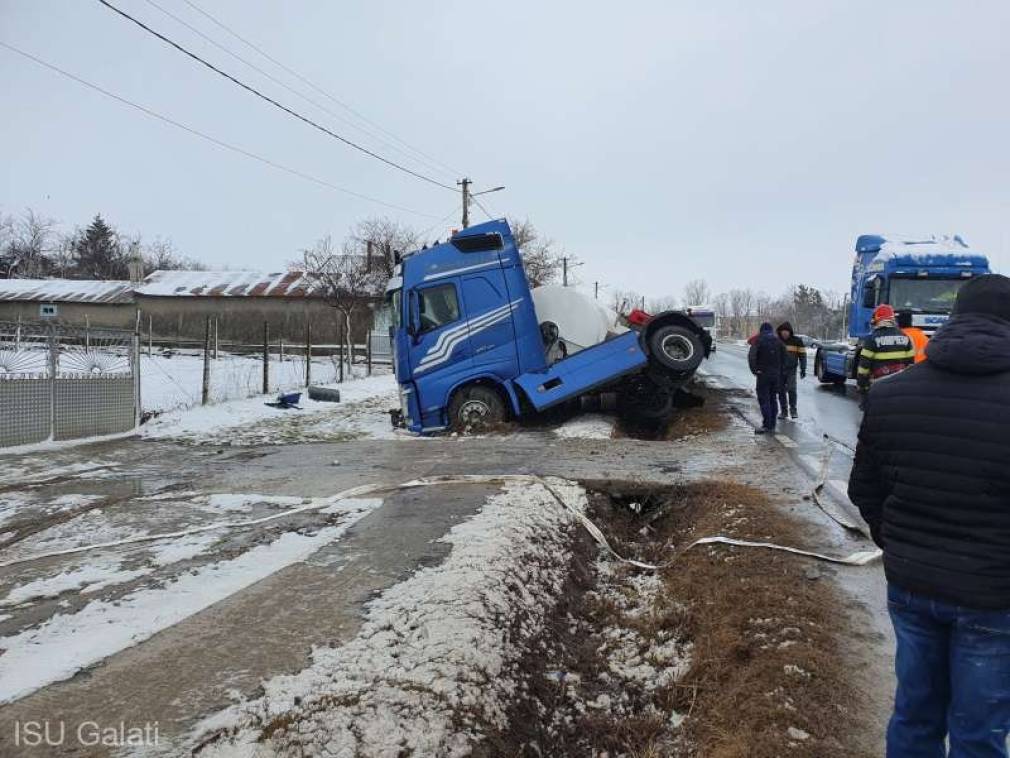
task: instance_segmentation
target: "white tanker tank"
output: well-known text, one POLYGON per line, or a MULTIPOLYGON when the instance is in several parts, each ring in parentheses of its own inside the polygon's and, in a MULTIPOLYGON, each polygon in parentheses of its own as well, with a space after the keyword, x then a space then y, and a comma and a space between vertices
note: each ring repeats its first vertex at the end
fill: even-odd
POLYGON ((564 344, 566 354, 571 355, 583 349, 602 343, 609 337, 628 331, 627 327, 619 323, 618 315, 595 299, 573 288, 550 285, 545 285, 531 290, 535 310, 539 324, 552 323, 557 327, 558 340, 564 344))

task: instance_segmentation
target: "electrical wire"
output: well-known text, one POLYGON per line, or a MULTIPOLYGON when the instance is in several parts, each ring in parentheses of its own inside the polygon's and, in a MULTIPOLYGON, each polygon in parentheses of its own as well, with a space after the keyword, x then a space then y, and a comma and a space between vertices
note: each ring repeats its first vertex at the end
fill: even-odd
POLYGON ((482 203, 475 196, 471 196, 471 198, 476 205, 487 215, 489 220, 495 220, 496 217, 492 215, 482 203))
POLYGON ((154 0, 144 0, 150 5, 228 55, 250 68, 279 86, 287 90, 311 105, 326 113, 350 127, 375 140, 384 146, 398 153, 408 159, 424 164, 427 168, 442 171, 436 165, 420 160, 388 141, 354 123, 332 109, 314 99, 307 96, 301 92, 244 57, 239 55, 154 0))
POLYGON ((418 211, 388 202, 336 185, 307 173, 276 162, 226 142, 116 94, 14 46, 0 40, 0 46, 13 52, 65 77, 145 114, 210 142, 220 147, 242 155, 279 170, 322 186, 351 196, 397 210, 428 218, 436 218, 433 214, 418 211))
POLYGON ((453 192, 459 192, 456 188, 413 170, 387 158, 333 131, 283 104, 226 72, 122 10, 105 0, 96 0, 102 5, 215 73, 280 110, 327 135, 387 165, 428 183, 453 192))
POLYGON ((449 221, 449 219, 459 213, 459 207, 453 207, 446 215, 419 233, 418 238, 423 241, 431 231, 449 221))
POLYGON ((455 176, 461 176, 465 173, 446 164, 404 141, 395 134, 373 121, 351 106, 320 87, 306 77, 286 65, 269 54, 252 42, 240 35, 223 22, 200 7, 190 0, 183 0, 186 4, 209 20, 230 35, 269 61, 339 106, 419 155, 437 164, 455 176))

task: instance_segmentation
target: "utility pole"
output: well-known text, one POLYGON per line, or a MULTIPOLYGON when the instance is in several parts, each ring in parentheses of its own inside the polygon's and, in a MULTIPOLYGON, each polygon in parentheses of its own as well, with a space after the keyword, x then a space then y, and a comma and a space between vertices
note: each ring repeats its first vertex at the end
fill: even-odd
POLYGON ((568 261, 567 257, 562 257, 563 269, 563 287, 568 287, 568 261))
POLYGON ((599 289, 599 282, 595 280, 594 285, 594 299, 598 299, 599 289))
POLYGON ((472 182, 469 178, 464 177, 463 179, 457 181, 457 185, 462 187, 462 228, 468 228, 469 224, 470 186, 472 182))

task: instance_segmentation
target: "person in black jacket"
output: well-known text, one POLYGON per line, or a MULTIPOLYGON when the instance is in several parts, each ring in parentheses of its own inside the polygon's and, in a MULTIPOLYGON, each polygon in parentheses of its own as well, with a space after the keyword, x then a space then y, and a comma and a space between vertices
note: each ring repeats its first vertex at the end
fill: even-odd
POLYGON ((960 291, 951 318, 926 346, 927 360, 874 383, 869 393, 848 491, 869 526, 874 540, 883 550, 890 613, 897 637, 895 706, 888 730, 888 756, 943 756, 948 735, 950 756, 1007 756, 1007 738, 1010 727, 1010 278, 989 274, 967 282, 960 291))
POLYGON ((797 386, 797 368, 801 379, 806 377, 807 365, 806 347, 802 339, 795 335, 791 323, 787 321, 779 325, 776 330, 785 348, 785 353, 782 384, 779 391, 778 402, 780 412, 778 418, 783 419, 790 417, 795 420, 798 416, 797 401, 798 397, 797 386))
POLYGON ((915 349, 911 339, 897 325, 895 312, 890 305, 882 304, 874 310, 871 321, 873 328, 872 335, 863 341, 858 358, 857 377, 858 388, 864 393, 868 390, 872 382, 883 377, 900 372, 915 362, 915 349))
POLYGON ((774 432, 776 427, 777 400, 781 384, 785 357, 785 350, 781 341, 774 333, 771 323, 766 322, 761 325, 758 337, 750 347, 748 358, 750 370, 757 378, 756 391, 762 414, 762 427, 756 430, 757 434, 774 432))

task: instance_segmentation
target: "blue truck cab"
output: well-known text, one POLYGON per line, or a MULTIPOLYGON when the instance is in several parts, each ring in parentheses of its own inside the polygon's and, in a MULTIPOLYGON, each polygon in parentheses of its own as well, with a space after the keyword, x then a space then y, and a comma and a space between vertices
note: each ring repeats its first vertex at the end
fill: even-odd
POLYGON ((599 389, 623 390, 628 402, 656 411, 663 393, 673 393, 689 378, 711 348, 711 338, 684 313, 671 312, 655 317, 644 328, 617 334, 600 343, 551 363, 518 248, 506 220, 496 220, 464 229, 447 241, 402 257, 385 291, 390 312, 394 370, 400 393, 399 422, 412 432, 427 433, 453 428, 463 429, 532 414, 599 389))
POLYGON ((861 342, 872 334, 871 316, 877 305, 890 304, 899 316, 899 324, 919 328, 929 337, 949 319, 958 290, 973 277, 990 273, 988 258, 971 250, 959 235, 909 239, 877 235, 862 235, 857 238, 852 272, 848 316, 848 342, 823 345, 818 349, 815 359, 815 374, 822 383, 842 384, 855 378, 861 342))

